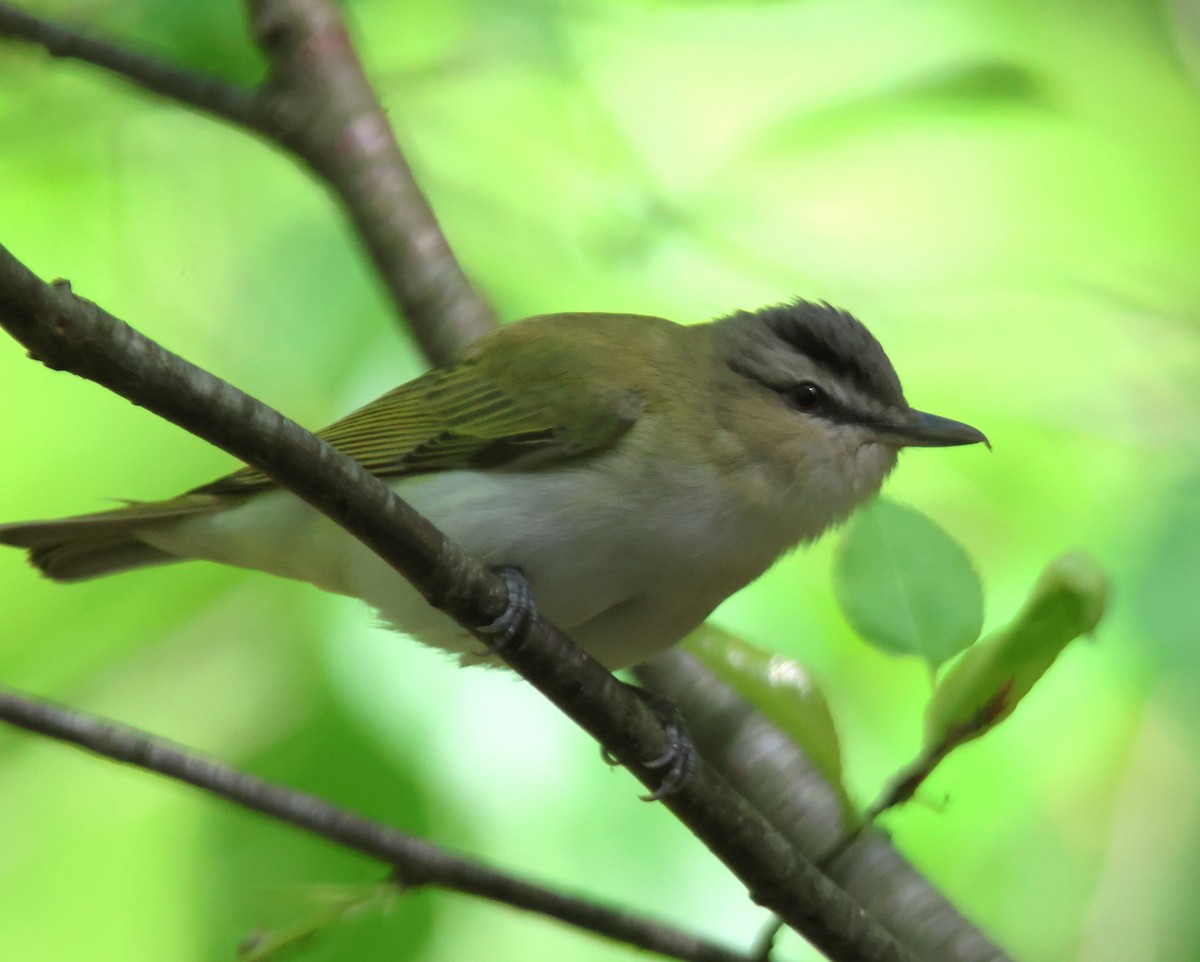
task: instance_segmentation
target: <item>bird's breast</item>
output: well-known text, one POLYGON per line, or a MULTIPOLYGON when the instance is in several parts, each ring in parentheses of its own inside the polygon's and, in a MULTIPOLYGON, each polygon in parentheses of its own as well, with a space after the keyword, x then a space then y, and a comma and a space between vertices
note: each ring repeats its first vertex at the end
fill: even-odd
MULTIPOLYGON (((729 595, 762 573, 781 553, 809 534, 802 511, 792 510, 787 499, 766 497, 759 478, 730 476, 710 464, 685 458, 641 457, 639 451, 616 447, 602 455, 532 471, 466 470, 440 472, 393 481, 396 492, 467 551, 489 565, 517 565, 529 577, 539 609, 609 667, 640 661, 675 643, 729 595)), ((476 644, 445 616, 429 607, 409 585, 367 548, 288 492, 274 490, 247 500, 244 504, 157 532, 155 542, 181 556, 206 558, 309 581, 324 589, 367 600, 392 625, 437 647, 470 651, 476 644)))
POLYGON ((399 482, 397 491, 454 540, 489 565, 514 564, 524 569, 547 616, 569 629, 635 597, 653 596, 664 606, 702 610, 701 618, 726 596, 757 576, 782 552, 805 536, 793 519, 779 516, 765 500, 747 497, 747 492, 707 465, 679 461, 645 464, 616 450, 588 463, 517 473, 477 471, 448 472, 399 482))

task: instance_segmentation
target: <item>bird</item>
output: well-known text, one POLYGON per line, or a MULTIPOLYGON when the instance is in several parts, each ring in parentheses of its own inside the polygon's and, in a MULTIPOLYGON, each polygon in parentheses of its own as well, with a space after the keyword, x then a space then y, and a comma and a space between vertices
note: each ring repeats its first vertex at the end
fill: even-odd
MULTIPOLYGON (((317 433, 379 478, 465 550, 493 568, 521 572, 541 612, 611 671, 634 665, 672 646, 703 622, 718 604, 765 572, 782 554, 819 537, 877 494, 903 448, 987 444, 986 436, 970 425, 911 409, 893 365, 875 337, 852 314, 823 302, 797 299, 751 311, 739 310, 706 323, 683 325, 661 317, 608 313, 551 313, 504 325, 474 342, 456 361, 410 380, 317 433)), ((52 580, 66 583, 186 560, 206 560, 294 579, 367 602, 387 626, 456 655, 465 663, 494 661, 485 645, 423 599, 399 574, 356 539, 265 474, 248 466, 168 500, 129 502, 115 509, 68 518, 0 524, 0 543, 27 549, 33 565, 52 580)))

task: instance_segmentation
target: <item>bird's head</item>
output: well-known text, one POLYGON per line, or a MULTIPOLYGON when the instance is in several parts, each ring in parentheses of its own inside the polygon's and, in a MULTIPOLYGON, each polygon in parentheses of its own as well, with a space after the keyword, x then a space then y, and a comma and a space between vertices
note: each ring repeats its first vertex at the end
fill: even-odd
POLYGON ((737 312, 714 323, 719 359, 734 374, 734 392, 745 401, 736 405, 743 435, 749 431, 759 451, 769 453, 771 464, 792 473, 793 497, 807 499, 816 513, 828 515, 825 524, 839 519, 876 493, 904 447, 942 447, 989 442, 981 432, 967 424, 912 409, 906 400, 894 367, 876 338, 854 317, 827 304, 799 300, 750 312, 737 312))

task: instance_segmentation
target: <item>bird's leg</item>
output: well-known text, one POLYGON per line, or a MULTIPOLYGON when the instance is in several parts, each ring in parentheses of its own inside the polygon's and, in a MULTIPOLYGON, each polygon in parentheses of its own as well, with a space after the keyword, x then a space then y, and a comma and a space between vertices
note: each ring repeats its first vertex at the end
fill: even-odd
MULTIPOLYGON (((658 757, 642 763, 643 767, 664 772, 661 782, 655 791, 647 795, 639 796, 645 801, 657 801, 678 791, 687 781, 696 767, 698 752, 680 713, 672 702, 637 685, 621 682, 639 697, 663 724, 666 741, 664 750, 658 757)), ((611 765, 616 765, 620 762, 606 749, 602 748, 601 753, 604 760, 611 765)))
POLYGON ((507 603, 504 611, 488 625, 478 628, 478 633, 485 636, 488 652, 495 653, 510 644, 526 624, 533 624, 539 616, 530 585, 521 568, 511 565, 500 565, 491 569, 505 581, 507 589, 507 603))
MULTIPOLYGON (((666 739, 664 750, 658 757, 642 763, 643 767, 664 772, 656 791, 640 797, 646 801, 657 801, 677 791, 684 785, 695 769, 698 753, 678 709, 668 700, 636 685, 621 682, 635 693, 660 720, 663 725, 666 739)), ((489 624, 478 629, 478 633, 484 636, 489 652, 495 653, 507 646, 526 625, 539 617, 530 585, 521 568, 511 565, 501 565, 491 569, 504 579, 509 592, 505 610, 489 624)), ((602 747, 602 758, 613 766, 619 761, 602 747)))

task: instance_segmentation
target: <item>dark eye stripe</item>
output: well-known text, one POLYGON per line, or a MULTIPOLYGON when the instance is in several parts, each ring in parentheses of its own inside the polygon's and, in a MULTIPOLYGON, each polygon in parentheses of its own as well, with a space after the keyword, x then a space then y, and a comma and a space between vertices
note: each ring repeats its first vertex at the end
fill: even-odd
POLYGON ((769 382, 760 372, 736 359, 727 362, 728 368, 736 374, 752 382, 759 387, 777 395, 788 408, 797 413, 837 423, 871 425, 880 422, 877 414, 857 410, 815 385, 823 394, 822 404, 812 410, 800 410, 790 395, 799 385, 795 383, 782 384, 769 382))
POLYGON ((870 425, 877 421, 876 416, 855 410, 821 389, 818 385, 812 385, 820 394, 820 402, 811 408, 799 405, 794 395, 794 391, 812 382, 805 382, 799 385, 776 389, 788 407, 800 414, 842 424, 859 424, 870 425))
POLYGON ((889 360, 878 342, 861 323, 851 315, 826 304, 797 300, 791 303, 761 309, 754 313, 766 322, 780 339, 834 377, 851 383, 862 392, 889 405, 905 403, 899 381, 889 360))

